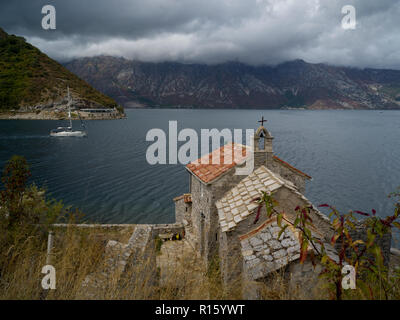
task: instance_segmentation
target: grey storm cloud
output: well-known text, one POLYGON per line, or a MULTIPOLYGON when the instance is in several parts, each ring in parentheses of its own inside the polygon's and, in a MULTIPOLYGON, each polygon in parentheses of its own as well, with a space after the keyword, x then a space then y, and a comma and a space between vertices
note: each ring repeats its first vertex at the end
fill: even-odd
POLYGON ((145 61, 177 61, 189 63, 218 63, 234 60, 252 64, 266 64, 271 65, 294 59, 303 59, 309 62, 360 67, 389 68, 400 69, 400 1, 395 0, 201 0, 43 0, 0 0, 0 26, 8 32, 23 36, 50 56, 60 61, 64 61, 79 57, 101 55, 110 55, 145 61), (41 28, 41 8, 48 3, 56 7, 57 30, 46 31, 41 28), (342 9, 344 5, 353 5, 356 10, 357 25, 355 30, 346 30, 341 27, 342 9))

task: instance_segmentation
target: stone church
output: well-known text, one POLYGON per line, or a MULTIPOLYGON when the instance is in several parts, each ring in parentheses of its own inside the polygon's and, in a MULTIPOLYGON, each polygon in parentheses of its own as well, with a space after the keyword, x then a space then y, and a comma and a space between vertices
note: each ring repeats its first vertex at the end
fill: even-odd
MULTIPOLYGON (((217 257, 224 282, 234 281, 238 278, 253 280, 261 280, 273 271, 284 269, 295 274, 299 268, 300 249, 298 232, 289 226, 278 240, 279 228, 275 218, 267 219, 265 209, 256 223, 255 221, 257 206, 252 200, 260 196, 262 191, 270 192, 278 203, 276 210, 284 213, 285 218, 293 222, 296 207, 312 206, 310 202, 304 195, 306 181, 312 179, 309 175, 292 166, 275 155, 273 151, 273 137, 262 124, 254 134, 254 170, 249 176, 235 175, 235 168, 242 166, 249 155, 250 147, 239 144, 230 143, 191 163, 186 166, 190 179, 190 192, 175 199, 176 220, 185 226, 185 238, 201 255, 207 264, 217 257), (212 164, 201 160, 210 159, 214 156, 221 157, 220 164, 212 164), (224 164, 224 154, 233 154, 235 160, 230 163, 224 164)), ((314 234, 329 247, 328 243, 332 235, 332 228, 328 218, 313 206, 311 215, 315 227, 314 234)), ((332 257, 335 258, 335 253, 332 249, 332 257)))

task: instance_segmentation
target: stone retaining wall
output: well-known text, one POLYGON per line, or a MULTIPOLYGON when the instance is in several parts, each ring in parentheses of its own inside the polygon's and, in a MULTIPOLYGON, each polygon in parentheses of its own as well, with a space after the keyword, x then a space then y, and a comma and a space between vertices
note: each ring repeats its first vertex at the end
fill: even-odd
POLYGON ((185 229, 182 223, 177 223, 173 224, 162 224, 148 225, 152 227, 152 238, 154 239, 161 234, 167 234, 171 233, 174 234, 178 234, 183 238, 185 234, 185 229))
POLYGON ((137 226, 137 224, 63 224, 59 223, 61 224, 52 224, 53 227, 58 228, 76 227, 77 228, 97 228, 114 229, 118 229, 129 228, 137 226))

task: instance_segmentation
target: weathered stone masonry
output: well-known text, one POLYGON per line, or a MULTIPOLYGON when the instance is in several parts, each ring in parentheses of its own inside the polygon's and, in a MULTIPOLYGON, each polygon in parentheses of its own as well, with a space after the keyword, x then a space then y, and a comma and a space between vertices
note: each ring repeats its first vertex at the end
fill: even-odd
MULTIPOLYGON (((242 181, 247 181, 248 176, 235 175, 236 169, 242 167, 250 154, 249 147, 236 144, 228 144, 203 157, 187 166, 190 176, 191 203, 186 203, 180 198, 176 198, 176 211, 177 221, 182 221, 185 226, 186 237, 201 254, 206 264, 210 263, 211 259, 217 255, 219 256, 223 279, 227 282, 243 275, 254 278, 246 265, 240 240, 244 235, 264 222, 263 217, 255 224, 254 223, 256 205, 247 203, 248 207, 247 214, 242 217, 238 214, 243 208, 244 201, 248 202, 259 195, 265 184, 269 183, 262 177, 251 177, 251 179, 262 179, 251 186, 246 195, 243 189, 237 190, 242 181), (218 203, 229 193, 235 193, 232 198, 237 205, 237 209, 232 202, 229 207, 223 208, 226 219, 222 219, 219 211, 224 204, 218 203), (226 152, 231 152, 235 155, 233 163, 225 163, 222 155, 226 152), (221 156, 220 164, 202 163, 204 159, 211 159, 215 156, 221 156), (234 228, 227 228, 228 224, 234 226, 234 228)), ((260 174, 270 178, 279 180, 279 189, 274 196, 282 201, 282 208, 290 212, 298 205, 303 205, 310 202, 301 194, 305 188, 305 180, 312 178, 290 165, 273 154, 272 142, 273 138, 263 126, 257 130, 254 140, 254 161, 255 171, 264 168, 260 174)), ((318 226, 327 232, 331 231, 325 217, 317 209, 315 214, 318 226)), ((282 255, 281 260, 288 256, 288 252, 278 251, 275 256, 282 255)), ((268 271, 265 265, 256 267, 264 270, 266 275, 268 271)), ((293 260, 296 255, 291 255, 286 264, 293 260)), ((297 245, 292 243, 292 247, 297 248, 297 245)), ((246 254, 251 250, 245 250, 246 254)))

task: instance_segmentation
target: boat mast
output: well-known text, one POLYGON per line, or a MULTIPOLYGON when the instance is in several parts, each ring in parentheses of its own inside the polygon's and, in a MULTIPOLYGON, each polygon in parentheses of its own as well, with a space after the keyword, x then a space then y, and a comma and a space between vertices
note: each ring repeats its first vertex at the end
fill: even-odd
POLYGON ((70 99, 70 95, 69 86, 67 87, 68 99, 68 113, 70 125, 70 128, 72 128, 71 112, 70 99))

